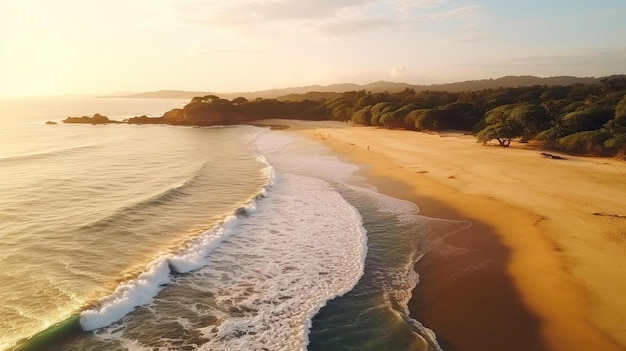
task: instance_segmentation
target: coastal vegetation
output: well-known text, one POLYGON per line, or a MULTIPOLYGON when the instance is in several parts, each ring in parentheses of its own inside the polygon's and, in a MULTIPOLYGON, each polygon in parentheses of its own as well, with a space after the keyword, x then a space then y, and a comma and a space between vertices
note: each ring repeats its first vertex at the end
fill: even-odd
MULTIPOLYGON (((374 93, 363 89, 338 93, 309 92, 302 94, 291 94, 283 98, 270 99, 237 97, 231 100, 221 98, 213 94, 195 97, 181 109, 174 109, 157 118, 143 116, 130 118, 124 121, 130 124, 160 123, 165 124, 203 126, 236 124, 271 118, 309 120, 333 120, 349 122, 362 125, 427 132, 446 130, 455 130, 475 135, 477 141, 485 143, 494 140, 506 147, 514 141, 523 143, 534 141, 548 149, 555 149, 567 152, 608 156, 626 156, 626 76, 610 76, 589 84, 578 83, 570 85, 539 85, 477 90, 456 91, 416 90, 408 87, 396 92, 383 91, 374 93)), ((68 118, 65 123, 114 123, 102 115, 92 117, 68 118)))

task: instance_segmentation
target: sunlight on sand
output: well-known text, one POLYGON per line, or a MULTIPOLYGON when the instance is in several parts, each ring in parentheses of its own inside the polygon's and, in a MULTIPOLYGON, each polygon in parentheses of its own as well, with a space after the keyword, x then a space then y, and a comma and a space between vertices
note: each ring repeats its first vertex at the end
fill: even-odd
POLYGON ((436 135, 406 131, 353 126, 335 122, 313 122, 279 121, 309 136, 329 145, 333 150, 347 155, 356 162, 370 164, 373 173, 406 182, 420 188, 418 192, 432 197, 446 204, 468 218, 479 220, 494 227, 504 242, 513 252, 508 270, 528 307, 543 320, 543 335, 552 349, 575 350, 584 345, 584 349, 621 350, 611 338, 626 346, 626 329, 622 327, 626 317, 626 300, 622 297, 626 288, 626 277, 623 273, 626 265, 626 163, 614 159, 568 156, 563 160, 541 157, 540 151, 519 147, 504 148, 484 146, 475 142, 474 138, 458 134, 436 135), (374 162, 378 156, 388 159, 398 167, 394 169, 379 169, 374 162), (451 188, 454 192, 440 190, 451 188))

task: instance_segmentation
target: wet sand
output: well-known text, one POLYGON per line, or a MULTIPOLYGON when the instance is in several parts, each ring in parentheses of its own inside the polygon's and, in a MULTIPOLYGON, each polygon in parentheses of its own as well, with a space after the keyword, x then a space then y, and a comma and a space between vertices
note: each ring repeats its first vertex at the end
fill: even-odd
MULTIPOLYGON (((510 258, 510 250, 504 246, 490 226, 472 219, 470 227, 442 237, 434 235, 428 238, 428 250, 415 267, 420 279, 409 305, 410 316, 421 322, 436 332, 439 344, 447 351, 475 351, 488 350, 533 351, 548 350, 540 335, 540 320, 527 309, 506 270, 506 265, 510 258)), ((415 189, 416 183, 411 185, 384 177, 369 176, 368 181, 382 193, 419 204, 420 214, 428 217, 464 221, 469 219, 436 199, 424 196, 422 188, 432 188, 433 184, 423 183, 415 189)))
POLYGON ((472 137, 435 135, 405 131, 351 126, 334 122, 279 122, 326 144, 355 163, 369 165, 368 179, 384 193, 418 203, 422 215, 438 218, 472 221, 470 228, 443 238, 427 238, 432 250, 416 265, 421 279, 410 305, 412 315, 434 330, 447 350, 625 350, 626 330, 621 326, 626 317, 626 301, 621 294, 626 288, 626 277, 623 273, 626 266, 626 163, 608 159, 565 156, 567 160, 542 159, 536 150, 484 146, 476 143, 472 137))

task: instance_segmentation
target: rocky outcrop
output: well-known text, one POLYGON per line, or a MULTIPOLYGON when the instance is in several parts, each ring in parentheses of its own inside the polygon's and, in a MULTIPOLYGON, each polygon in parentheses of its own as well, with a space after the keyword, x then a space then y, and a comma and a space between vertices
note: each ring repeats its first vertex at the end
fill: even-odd
POLYGON ((118 123, 122 123, 122 122, 111 120, 107 117, 96 113, 91 117, 87 116, 77 117, 69 117, 64 120, 63 119, 63 123, 72 123, 93 124, 103 124, 118 123))
POLYGON ((163 123, 167 124, 171 124, 175 125, 184 124, 185 118, 183 110, 179 108, 175 109, 173 109, 165 113, 161 118, 163 119, 163 123))
POLYGON ((163 124, 167 123, 165 122, 163 117, 149 117, 145 115, 141 115, 143 116, 139 116, 128 118, 130 119, 125 120, 126 123, 131 124, 163 124))

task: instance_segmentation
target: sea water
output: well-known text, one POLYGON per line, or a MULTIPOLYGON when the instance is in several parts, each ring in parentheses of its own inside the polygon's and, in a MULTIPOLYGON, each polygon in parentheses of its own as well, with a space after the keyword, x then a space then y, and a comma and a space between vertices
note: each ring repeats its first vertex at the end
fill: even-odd
POLYGON ((0 302, 0 350, 209 350, 439 350, 434 333, 408 317, 406 305, 418 280, 412 266, 424 250, 423 239, 437 224, 418 215, 416 205, 382 195, 354 174, 359 167, 340 161, 323 146, 288 131, 275 131, 249 126, 200 128, 147 125, 45 125, 46 120, 59 121, 69 115, 89 115, 98 112, 116 120, 143 114, 156 116, 185 102, 173 100, 50 98, 0 100, 0 302))

